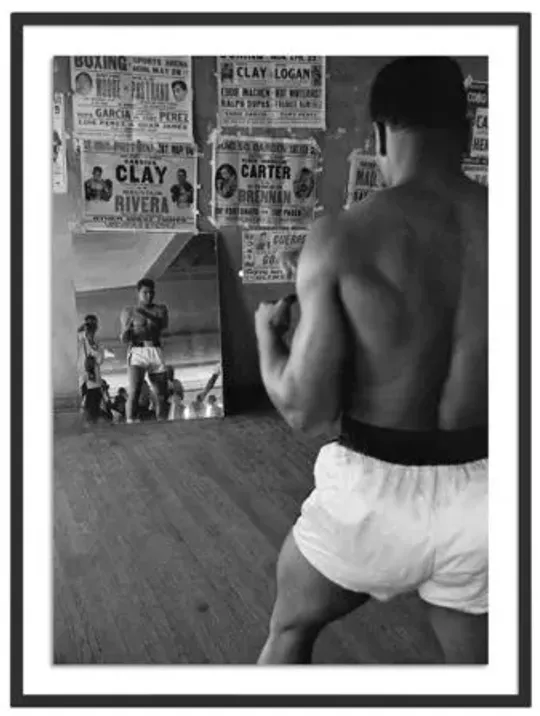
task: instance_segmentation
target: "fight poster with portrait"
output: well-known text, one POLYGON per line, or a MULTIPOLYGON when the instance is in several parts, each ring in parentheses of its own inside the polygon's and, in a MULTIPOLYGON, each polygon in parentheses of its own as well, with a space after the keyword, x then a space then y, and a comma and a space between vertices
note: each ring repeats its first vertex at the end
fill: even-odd
POLYGON ((487 163, 489 155, 488 126, 488 82, 475 80, 469 76, 465 81, 465 87, 467 94, 467 107, 468 117, 471 123, 471 135, 468 153, 468 159, 481 160, 487 163))
POLYGON ((350 168, 345 208, 349 208, 353 204, 360 201, 377 189, 381 187, 381 179, 375 157, 359 149, 353 151, 349 157, 350 168))
POLYGON ((325 57, 318 56, 218 56, 218 118, 220 127, 300 128, 325 129, 325 57))
POLYGON ((486 186, 488 185, 489 150, 488 119, 488 83, 484 81, 477 81, 470 76, 465 79, 465 87, 467 95, 467 112, 471 128, 470 143, 466 154, 463 159, 462 170, 471 179, 486 186))
POLYGON ((237 137, 216 135, 213 140, 212 214, 215 223, 220 226, 239 224, 248 227, 271 226, 275 227, 292 226, 306 226, 313 219, 316 200, 316 182, 320 159, 320 149, 313 139, 300 140, 294 139, 237 137))
POLYGON ((64 95, 60 93, 54 93, 53 100, 52 141, 52 173, 53 193, 62 194, 67 192, 67 172, 66 149, 65 122, 65 106, 64 95))
POLYGON ((307 236, 307 230, 281 229, 268 228, 255 230, 244 230, 242 234, 243 260, 243 283, 280 283, 293 281, 299 255, 307 236))
POLYGON ((72 56, 70 60, 73 101, 73 126, 76 137, 103 138, 133 141, 192 141, 192 74, 190 57, 149 57, 107 56, 72 56))
POLYGON ((159 143, 153 144, 83 139, 81 143, 81 164, 83 212, 83 222, 87 230, 135 230, 169 232, 194 230, 196 217, 197 167, 197 150, 195 146, 187 143, 159 143))

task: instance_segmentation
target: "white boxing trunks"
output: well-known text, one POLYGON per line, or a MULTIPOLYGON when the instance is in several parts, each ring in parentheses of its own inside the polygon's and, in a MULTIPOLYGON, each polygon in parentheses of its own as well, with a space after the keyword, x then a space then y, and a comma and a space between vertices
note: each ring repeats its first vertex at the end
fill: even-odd
POLYGON ((428 603, 479 615, 488 611, 488 458, 458 464, 426 465, 393 464, 361 453, 339 442, 332 442, 321 449, 314 468, 315 488, 302 507, 301 515, 293 528, 293 536, 300 551, 313 567, 332 582, 348 590, 367 593, 379 600, 386 601, 401 593, 414 590, 428 603))
POLYGON ((129 366, 139 367, 145 369, 149 375, 167 372, 164 361, 162 348, 152 345, 150 346, 131 346, 128 350, 127 360, 129 366))

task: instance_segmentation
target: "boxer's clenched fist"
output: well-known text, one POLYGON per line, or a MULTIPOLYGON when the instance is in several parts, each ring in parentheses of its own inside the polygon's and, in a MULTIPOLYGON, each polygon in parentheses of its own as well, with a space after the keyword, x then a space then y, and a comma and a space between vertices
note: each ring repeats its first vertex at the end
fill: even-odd
POLYGON ((291 321, 291 307, 296 302, 297 298, 294 293, 276 302, 262 302, 259 306, 255 314, 255 323, 257 332, 265 331, 269 330, 280 336, 284 335, 288 331, 291 321))

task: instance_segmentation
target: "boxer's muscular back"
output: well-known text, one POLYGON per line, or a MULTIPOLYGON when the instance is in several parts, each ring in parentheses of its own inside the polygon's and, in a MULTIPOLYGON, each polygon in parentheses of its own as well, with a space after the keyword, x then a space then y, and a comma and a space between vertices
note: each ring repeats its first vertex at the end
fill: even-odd
POLYGON ((368 200, 369 205, 351 209, 336 244, 336 264, 341 297, 355 347, 348 369, 345 392, 346 412, 359 420, 377 425, 405 429, 457 429, 487 424, 488 387, 487 374, 488 269, 487 264, 487 190, 463 177, 430 185, 413 183, 379 192, 368 200))

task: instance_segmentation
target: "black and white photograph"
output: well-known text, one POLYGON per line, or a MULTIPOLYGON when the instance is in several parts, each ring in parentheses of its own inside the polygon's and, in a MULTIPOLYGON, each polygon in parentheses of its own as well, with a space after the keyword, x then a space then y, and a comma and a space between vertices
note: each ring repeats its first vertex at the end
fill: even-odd
POLYGON ((70 25, 70 16, 12 15, 12 62, 22 65, 13 88, 13 146, 22 147, 11 177, 22 224, 14 228, 13 278, 25 274, 13 295, 24 316, 11 350, 21 376, 19 457, 12 456, 13 593, 26 605, 12 610, 12 706, 482 706, 530 704, 530 402, 530 261, 530 14, 498 15, 381 16, 279 15, 272 21, 239 15, 237 28, 217 17, 172 15, 162 28, 157 15, 94 14, 70 25), (43 214, 22 188, 31 167, 37 181, 41 159, 52 184, 43 214), (50 118, 45 128, 29 131, 27 112, 50 118), (43 92, 25 79, 43 68, 43 92), (214 54, 197 54, 201 36, 214 54))

